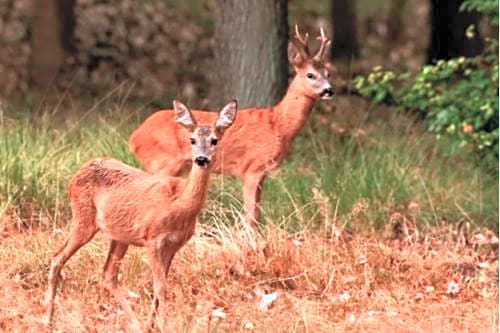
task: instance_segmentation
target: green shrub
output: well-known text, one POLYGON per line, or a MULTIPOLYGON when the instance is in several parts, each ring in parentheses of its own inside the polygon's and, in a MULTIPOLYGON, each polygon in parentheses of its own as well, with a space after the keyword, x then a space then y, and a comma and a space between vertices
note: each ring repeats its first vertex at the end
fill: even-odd
MULTIPOLYGON (((408 110, 416 110, 423 114, 429 131, 436 133, 439 138, 444 135, 451 138, 451 151, 455 152, 467 146, 479 151, 485 151, 497 156, 498 145, 498 41, 494 39, 487 39, 484 53, 476 57, 465 58, 461 57, 448 60, 440 60, 433 64, 423 66, 420 71, 413 73, 409 72, 400 74, 377 67, 366 77, 356 77, 355 86, 360 94, 371 99, 377 103, 390 103, 398 105, 408 110)), ((498 23, 497 10, 490 6, 490 0, 483 2, 473 0, 464 2, 462 9, 467 10, 484 10, 494 25, 498 23)), ((472 30, 468 29, 467 33, 470 34, 472 30)))
POLYGON ((492 25, 498 26, 499 21, 498 14, 498 0, 464 0, 461 6, 461 10, 466 11, 476 11, 484 14, 489 20, 492 25))

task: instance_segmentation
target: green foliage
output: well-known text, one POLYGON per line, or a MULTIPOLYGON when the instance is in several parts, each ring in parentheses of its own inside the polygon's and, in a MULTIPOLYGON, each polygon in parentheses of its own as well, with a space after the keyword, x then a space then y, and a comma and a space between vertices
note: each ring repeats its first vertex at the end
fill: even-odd
POLYGON ((367 77, 359 76, 355 78, 355 86, 361 95, 370 99, 377 103, 390 103, 394 102, 394 97, 396 93, 395 81, 399 78, 391 71, 384 71, 381 66, 376 66, 373 70, 367 77))
MULTIPOLYGON (((476 150, 488 152, 495 156, 498 151, 498 41, 493 39, 486 39, 486 51, 480 56, 468 58, 462 57, 449 60, 440 60, 433 64, 424 66, 416 73, 406 73, 398 74, 391 71, 384 71, 381 67, 377 67, 366 77, 356 77, 355 85, 360 94, 371 99, 377 103, 393 103, 406 109, 419 111, 424 115, 429 131, 437 133, 438 137, 446 136, 451 138, 451 151, 455 152, 466 147, 471 147, 476 150)), ((464 2, 462 9, 467 10, 480 10, 498 23, 498 11, 496 1, 469 0, 464 2)), ((473 28, 467 30, 466 34, 473 34, 473 28)))
POLYGON ((494 152, 498 152, 498 62, 491 64, 482 64, 475 58, 459 58, 446 61, 439 61, 434 65, 424 66, 422 70, 414 76, 412 84, 402 89, 400 100, 405 107, 426 112, 426 118, 430 131, 453 137, 454 148, 463 147, 469 144, 479 150, 490 149, 494 152))
POLYGON ((466 11, 476 11, 482 13, 487 16, 490 21, 493 25, 498 26, 499 21, 498 14, 499 16, 498 9, 498 0, 464 0, 462 4, 460 9, 466 11))

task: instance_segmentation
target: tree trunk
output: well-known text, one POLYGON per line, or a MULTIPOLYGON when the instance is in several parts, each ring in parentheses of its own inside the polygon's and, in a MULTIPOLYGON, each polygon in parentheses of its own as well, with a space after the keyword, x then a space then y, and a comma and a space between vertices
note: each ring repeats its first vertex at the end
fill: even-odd
POLYGON ((286 47, 288 31, 287 20, 287 0, 215 0, 214 4, 215 16, 215 69, 217 80, 212 93, 212 101, 220 106, 233 98, 237 99, 239 108, 252 107, 261 107, 273 105, 282 97, 287 86, 287 62, 286 47))
POLYGON ((399 42, 402 36, 403 26, 403 13, 404 7, 406 3, 406 0, 391 0, 389 7, 389 10, 387 20, 387 38, 389 47, 399 42))
POLYGON ((73 50, 72 36, 74 25, 74 18, 73 11, 75 0, 38 0, 34 2, 34 14, 31 31, 31 41, 32 51, 30 68, 31 84, 40 87, 47 87, 53 80, 57 74, 67 54, 73 50))
POLYGON ((480 16, 478 13, 468 12, 460 12, 459 10, 462 0, 431 0, 431 9, 430 13, 431 19, 431 39, 430 46, 428 50, 428 63, 438 59, 448 59, 459 56, 473 56, 479 54, 483 47, 479 33, 476 28, 475 38, 469 39, 465 36, 466 28, 473 23, 477 28, 480 16))
POLYGON ((332 58, 337 59, 344 59, 359 58, 359 47, 357 35, 357 28, 356 7, 357 1, 353 0, 332 0, 331 10, 333 23, 332 58))

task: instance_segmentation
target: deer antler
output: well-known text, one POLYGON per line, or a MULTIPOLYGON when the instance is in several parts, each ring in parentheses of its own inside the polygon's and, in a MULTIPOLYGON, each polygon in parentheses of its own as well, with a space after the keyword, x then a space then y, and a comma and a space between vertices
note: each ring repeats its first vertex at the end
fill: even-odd
POLYGON ((308 33, 306 33, 304 39, 301 35, 297 24, 295 26, 295 38, 302 48, 306 56, 309 57, 310 55, 309 49, 308 46, 308 37, 309 37, 308 33))
POLYGON ((313 60, 317 61, 321 61, 324 55, 326 48, 330 43, 330 41, 326 36, 322 27, 320 30, 320 36, 317 37, 318 40, 320 40, 321 44, 316 54, 313 58, 313 60))

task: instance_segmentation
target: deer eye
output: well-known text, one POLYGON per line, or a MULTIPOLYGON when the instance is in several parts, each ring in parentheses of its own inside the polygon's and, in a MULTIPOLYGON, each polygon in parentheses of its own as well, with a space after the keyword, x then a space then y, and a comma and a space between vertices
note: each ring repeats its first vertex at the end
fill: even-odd
POLYGON ((218 144, 218 140, 215 138, 214 137, 211 141, 211 144, 212 146, 216 146, 218 144))
POLYGON ((194 145, 196 142, 194 138, 190 138, 190 141, 191 145, 194 145))
POLYGON ((309 79, 314 79, 315 78, 314 74, 309 72, 309 73, 306 74, 306 77, 309 79))

